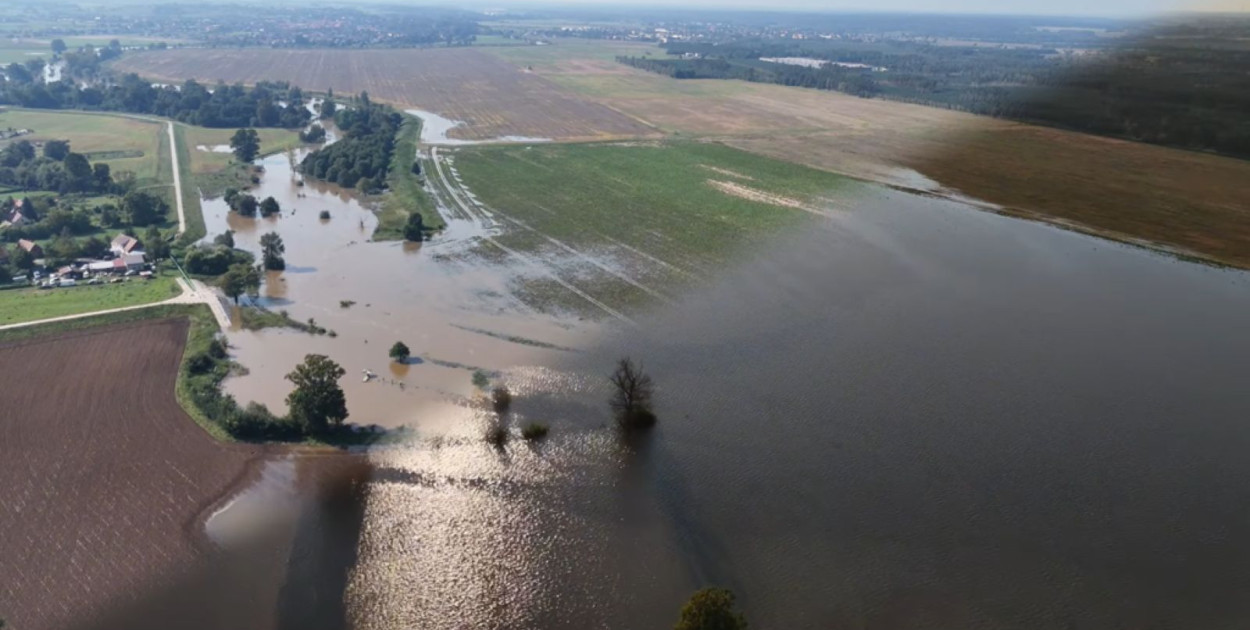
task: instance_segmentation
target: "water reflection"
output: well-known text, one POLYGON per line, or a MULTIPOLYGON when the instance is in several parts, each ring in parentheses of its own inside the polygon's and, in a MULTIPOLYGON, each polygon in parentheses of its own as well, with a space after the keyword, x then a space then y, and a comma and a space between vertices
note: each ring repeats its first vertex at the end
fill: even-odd
POLYGON ((758 627, 912 628, 1237 627, 1250 615, 1250 574, 1243 570, 1250 524, 1241 514, 1249 501, 1250 391, 1242 385, 1250 341, 1243 319, 1250 306, 1248 275, 1197 266, 1134 248, 976 211, 958 204, 870 189, 855 203, 869 209, 790 236, 695 297, 606 338, 598 348, 558 355, 543 368, 513 370, 505 377, 518 394, 513 426, 535 418, 552 423, 551 442, 535 447, 513 440, 502 453, 485 445, 468 423, 444 438, 374 454, 389 474, 374 484, 348 600, 357 624, 366 628, 665 627, 691 589, 710 582, 732 586, 758 627), (641 440, 624 441, 609 424, 601 378, 624 352, 645 360, 659 384, 659 427, 641 440))
MULTIPOLYGON (((1244 570, 1250 532, 1243 506, 1250 504, 1250 390, 1245 385, 1250 287, 1246 274, 1197 266, 1134 248, 969 209, 961 204, 866 187, 846 202, 862 209, 793 233, 671 308, 641 318, 637 329, 606 329, 535 315, 511 298, 508 273, 455 255, 481 226, 455 220, 442 239, 415 248, 367 241, 373 215, 335 190, 293 184, 289 164, 270 157, 261 194, 282 194, 283 217, 263 225, 283 235, 291 265, 316 271, 282 274, 284 309, 338 332, 337 339, 292 331, 236 332, 229 339, 251 375, 229 381, 230 393, 281 408, 282 375, 308 351, 329 354, 349 369, 344 384, 354 421, 416 427, 413 443, 370 453, 378 469, 368 488, 356 565, 347 584, 348 618, 361 628, 663 628, 690 590, 709 582, 732 586, 758 627, 988 628, 1153 627, 1234 628, 1250 616, 1250 574, 1244 570), (642 439, 624 440, 610 424, 603 377, 622 353, 644 360, 659 384, 659 427, 642 439), (515 392, 508 445, 496 450, 481 438, 492 418, 469 376, 481 367, 515 392), (547 442, 520 441, 518 428, 533 420, 553 427, 547 442), (407 342, 421 362, 390 364, 386 352, 396 339, 407 342), (545 347, 508 342, 511 334, 548 343, 545 347), (364 368, 384 375, 367 381, 356 377, 364 368), (320 208, 332 209, 333 221, 318 221, 320 208)), ((210 227, 228 225, 223 204, 206 201, 210 227)), ((238 235, 241 246, 254 249, 260 229, 238 235)))

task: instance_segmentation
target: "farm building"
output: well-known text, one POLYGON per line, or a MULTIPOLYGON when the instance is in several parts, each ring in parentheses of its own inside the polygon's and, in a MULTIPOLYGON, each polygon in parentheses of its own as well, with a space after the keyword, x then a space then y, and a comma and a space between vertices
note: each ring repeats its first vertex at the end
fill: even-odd
POLYGON ((117 256, 122 256, 141 251, 142 245, 140 241, 134 237, 124 234, 118 234, 112 241, 110 245, 110 250, 117 256))
POLYGON ((19 247, 29 253, 35 258, 40 258, 44 256, 44 253, 41 246, 34 242, 26 239, 21 239, 17 242, 19 247))

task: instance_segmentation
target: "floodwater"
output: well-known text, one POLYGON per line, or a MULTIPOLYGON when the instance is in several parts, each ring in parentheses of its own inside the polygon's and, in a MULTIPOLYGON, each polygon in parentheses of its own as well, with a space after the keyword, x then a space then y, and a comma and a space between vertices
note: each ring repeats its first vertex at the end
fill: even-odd
POLYGON ((434 113, 418 109, 406 109, 405 113, 422 118, 422 126, 420 134, 420 142, 427 145, 453 146, 458 145, 470 145, 492 143, 521 143, 550 142, 549 138, 518 136, 504 136, 496 138, 483 140, 468 140, 448 137, 452 130, 465 125, 464 121, 450 119, 434 113))
POLYGON ((1250 613, 1250 457, 1250 326, 1250 274, 1195 265, 1155 253, 972 209, 969 205, 868 186, 856 187, 850 211, 776 237, 699 292, 641 317, 636 327, 570 321, 530 312, 511 296, 509 271, 464 254, 483 226, 457 220, 441 239, 415 246, 367 242, 373 215, 335 189, 296 185, 285 156, 272 156, 258 196, 276 195, 285 209, 277 220, 228 218, 221 202, 205 202, 210 234, 230 224, 249 250, 263 231, 277 230, 287 243, 288 271, 270 279, 262 302, 338 331, 336 338, 287 331, 231 332, 230 343, 251 374, 227 382, 229 393, 279 407, 286 388, 280 376, 306 352, 325 352, 349 369, 344 382, 353 421, 414 427, 412 443, 371 451, 374 467, 345 596, 347 619, 358 628, 641 628, 670 626, 687 594, 708 583, 731 587, 756 628, 1242 628, 1250 613), (643 361, 657 383, 658 427, 628 440, 611 428, 604 377, 625 353, 643 361), (471 366, 493 370, 518 396, 505 422, 515 437, 501 450, 481 441, 486 413, 472 403, 471 366), (421 361, 391 366, 385 352, 396 338, 405 340, 421 361), (550 437, 532 445, 515 436, 531 420, 550 424, 550 437), (382 378, 362 383, 359 370, 371 369, 382 378), (537 340, 564 350, 509 341, 537 340))
POLYGON ((370 490, 358 560, 347 596, 351 619, 361 628, 649 628, 669 626, 686 595, 706 583, 730 586, 757 628, 1241 628, 1249 617, 1250 497, 1250 388, 1245 387, 1250 351, 1250 281, 1245 273, 1223 271, 942 201, 869 188, 848 215, 788 236, 708 289, 543 370, 520 370, 507 377, 520 396, 512 426, 537 418, 552 425, 550 440, 535 447, 515 439, 503 452, 484 445, 472 430, 374 454, 380 468, 370 490), (622 353, 644 361, 657 382, 660 424, 651 434, 626 442, 609 427, 602 377, 622 353))
POLYGON ((235 246, 259 255, 259 238, 274 231, 284 240, 286 271, 267 274, 258 303, 264 307, 334 331, 335 336, 316 336, 290 329, 234 330, 228 336, 233 355, 250 373, 226 380, 224 390, 242 402, 257 401, 280 413, 285 411, 285 397, 291 388, 284 377, 309 353, 326 354, 349 372, 343 381, 352 423, 387 427, 412 426, 421 418, 427 431, 440 423, 477 415, 472 401, 482 393, 471 383, 474 370, 490 372, 512 365, 544 364, 593 340, 596 324, 535 313, 514 297, 511 290, 525 271, 490 264, 465 255, 485 228, 466 220, 451 220, 445 232, 425 243, 369 242, 378 222, 375 215, 343 190, 312 181, 300 186, 301 177, 291 169, 304 152, 272 155, 257 161, 266 169, 260 184, 248 192, 261 199, 273 195, 283 209, 279 217, 248 219, 230 211, 221 198, 201 200, 210 239, 228 229, 234 230, 235 246), (406 364, 396 364, 387 357, 394 342, 403 341, 414 355, 406 364), (331 212, 328 221, 320 218, 322 209, 331 212), (378 376, 366 380, 365 370, 378 376))

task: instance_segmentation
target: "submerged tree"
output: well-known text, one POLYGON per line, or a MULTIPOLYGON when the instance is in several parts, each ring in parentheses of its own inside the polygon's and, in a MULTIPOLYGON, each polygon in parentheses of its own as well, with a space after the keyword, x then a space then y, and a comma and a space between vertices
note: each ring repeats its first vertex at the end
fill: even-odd
POLYGON ((238 304, 238 298, 242 295, 257 295, 261 280, 259 269, 247 263, 237 263, 230 266, 220 280, 220 285, 224 293, 238 304))
POLYGON ((291 419, 303 427, 307 433, 319 434, 341 424, 348 416, 344 394, 337 381, 347 372, 339 365, 324 355, 310 354, 286 378, 295 384, 295 389, 287 398, 291 419))
POLYGON ((262 262, 264 269, 274 271, 285 270, 285 262, 283 256, 285 249, 284 244, 280 236, 275 232, 270 232, 263 235, 260 240, 260 244, 262 249, 262 262))
POLYGON ((651 409, 651 400, 654 387, 651 377, 643 372, 641 365, 636 365, 627 357, 620 360, 610 380, 615 389, 610 404, 621 427, 626 429, 645 428, 654 425, 656 418, 651 409))
POLYGON ((404 238, 409 241, 423 241, 423 236, 424 228, 422 215, 418 212, 412 212, 408 218, 404 230, 404 238))
POLYGON ((410 349, 401 341, 397 341, 391 348, 389 352, 389 357, 397 362, 403 363, 407 361, 410 356, 410 349))
POLYGON ((262 217, 269 217, 276 214, 279 214, 281 210, 279 202, 273 197, 269 196, 259 203, 259 212, 262 217))
POLYGON ((743 615, 734 610, 735 598, 731 591, 721 588, 705 588, 696 592, 683 607, 674 630, 747 630, 748 624, 743 615))

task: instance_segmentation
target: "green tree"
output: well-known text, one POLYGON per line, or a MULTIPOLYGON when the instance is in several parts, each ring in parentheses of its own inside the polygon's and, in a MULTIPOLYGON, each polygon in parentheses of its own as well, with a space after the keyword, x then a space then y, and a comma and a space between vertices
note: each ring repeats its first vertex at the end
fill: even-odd
POLYGON ((237 306, 239 297, 245 294, 254 295, 258 293, 261 279, 259 270, 248 263, 238 263, 230 266, 219 281, 219 285, 225 294, 232 299, 237 306))
POLYGON ((674 630, 746 630, 749 626, 743 615, 734 610, 735 598, 731 591, 721 588, 705 588, 696 592, 683 607, 674 630))
POLYGON ((247 217, 254 217, 257 213, 259 204, 256 198, 250 194, 241 194, 234 198, 235 203, 231 206, 239 215, 247 217))
POLYGON ((111 169, 109 164, 100 162, 92 164, 92 177, 94 182, 95 188, 98 192, 107 192, 112 186, 111 169))
POLYGON ((323 434, 331 427, 340 425, 348 416, 344 394, 337 381, 345 374, 345 369, 324 355, 310 354, 286 378, 295 384, 295 389, 288 396, 286 401, 290 409, 290 417, 310 434, 323 434))
POLYGON ((237 130, 230 140, 230 145, 234 154, 239 161, 243 163, 251 163, 256 157, 260 149, 260 145, 259 136, 255 129, 247 128, 237 130))
POLYGON ((259 212, 262 217, 268 217, 280 213, 280 206, 277 200, 274 197, 270 196, 264 199, 259 205, 259 212))
POLYGON ((609 403, 615 414, 619 424, 625 429, 644 428, 653 425, 656 419, 651 409, 651 403, 654 387, 651 377, 643 372, 641 365, 636 365, 627 357, 619 360, 617 367, 610 379, 614 389, 612 398, 609 403))
POLYGON ((214 238, 214 244, 233 249, 235 247, 235 243, 233 235, 234 234, 233 230, 227 230, 214 238))
POLYGON ((11 254, 11 263, 13 267, 20 270, 29 272, 35 267, 35 258, 31 253, 17 246, 11 254))
POLYGON ((333 118, 336 110, 336 105, 334 101, 329 98, 327 98, 321 102, 319 108, 319 114, 320 118, 325 119, 333 118))
POLYGON ((260 243, 262 250, 262 258, 264 269, 269 270, 281 270, 285 269, 285 262, 283 256, 285 249, 284 244, 280 236, 275 232, 270 232, 263 235, 260 239, 260 243))
POLYGON ((0 261, 0 285, 7 284, 11 282, 14 275, 14 270, 9 267, 4 261, 0 261))
POLYGON ((80 250, 77 243, 71 235, 68 228, 59 235, 50 241, 46 249, 47 256, 57 265, 69 263, 79 256, 80 250))
POLYGON ((143 239, 146 252, 151 258, 154 261, 168 258, 172 248, 157 226, 151 226, 147 231, 143 239))
POLYGON ((100 215, 100 220, 104 227, 118 227, 121 223, 121 215, 117 206, 110 204, 105 204, 99 207, 100 215))
POLYGON ((423 234, 424 228, 422 215, 418 212, 412 212, 408 218, 404 230, 404 238, 409 241, 420 241, 424 238, 423 234))
POLYGON ((51 49, 55 55, 60 55, 65 52, 68 48, 65 42, 62 39, 58 38, 51 41, 51 49))
POLYGON ((81 154, 71 152, 64 157, 63 165, 70 180, 70 187, 75 191, 81 192, 90 190, 94 188, 95 182, 91 165, 87 158, 81 154))
POLYGON ((70 152, 69 140, 48 140, 44 143, 43 152, 44 156, 55 161, 63 161, 70 152))
POLYGON ((164 200, 150 193, 142 191, 132 191, 123 198, 122 209, 128 223, 137 226, 146 226, 160 221, 167 214, 168 206, 164 200))
POLYGON ((397 362, 403 363, 407 361, 410 356, 410 349, 402 341, 398 341, 390 348, 389 357, 397 362))

